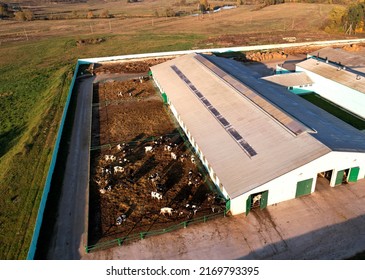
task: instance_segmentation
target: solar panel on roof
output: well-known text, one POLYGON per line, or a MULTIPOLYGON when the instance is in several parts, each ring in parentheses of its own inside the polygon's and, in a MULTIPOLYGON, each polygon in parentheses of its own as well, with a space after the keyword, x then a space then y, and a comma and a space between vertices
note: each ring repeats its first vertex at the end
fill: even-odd
POLYGON ((211 108, 210 111, 217 117, 221 114, 218 112, 219 111, 214 108, 211 108))
MULTIPOLYGON (((208 57, 206 58, 200 55, 196 55, 195 59, 201 63, 209 69, 224 81, 234 88, 239 93, 258 106, 271 116, 275 120, 281 124, 285 127, 295 135, 299 135, 305 131, 307 131, 307 127, 306 127, 294 119, 283 111, 272 104, 265 99, 260 95, 253 91, 249 91, 236 79, 229 75, 224 71, 215 65, 208 57), (297 127, 293 127, 293 123, 297 123, 297 127)), ((259 80, 255 83, 262 83, 259 80)))
POLYGON ((228 131, 232 136, 234 138, 238 141, 242 139, 243 139, 241 135, 233 128, 226 129, 228 130, 228 131))
POLYGON ((189 88, 198 98, 202 103, 213 115, 221 124, 228 133, 238 144, 250 157, 257 155, 257 153, 247 142, 243 140, 243 138, 232 126, 219 112, 208 100, 191 82, 178 68, 176 65, 172 65, 171 67, 178 76, 186 83, 189 88))
POLYGON ((210 102, 204 97, 200 98, 203 103, 204 103, 206 107, 212 106, 210 102))
POLYGON ((224 117, 220 116, 216 118, 218 119, 218 121, 225 127, 229 126, 230 124, 224 117))

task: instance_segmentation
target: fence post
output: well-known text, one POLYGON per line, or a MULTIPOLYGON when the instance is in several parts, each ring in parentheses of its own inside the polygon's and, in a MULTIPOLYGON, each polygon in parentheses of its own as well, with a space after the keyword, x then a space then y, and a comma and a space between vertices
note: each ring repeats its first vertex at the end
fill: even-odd
POLYGON ((185 221, 182 223, 184 224, 184 228, 188 227, 187 226, 187 222, 185 221))
POLYGON ((140 232, 140 239, 143 240, 144 238, 144 233, 142 232, 140 232))
POLYGON ((117 240, 118 244, 119 247, 120 245, 121 247, 122 243, 119 237, 117 240))

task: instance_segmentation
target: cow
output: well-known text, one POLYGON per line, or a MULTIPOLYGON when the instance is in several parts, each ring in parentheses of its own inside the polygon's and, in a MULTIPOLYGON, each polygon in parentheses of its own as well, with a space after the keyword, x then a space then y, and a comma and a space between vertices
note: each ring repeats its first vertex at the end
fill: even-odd
POLYGON ((145 150, 146 153, 151 152, 153 151, 153 147, 151 146, 147 146, 146 145, 145 150))
POLYGON ((175 153, 171 152, 171 157, 174 161, 175 160, 177 159, 177 155, 175 153))
POLYGON ((161 194, 157 192, 152 191, 151 193, 151 197, 154 198, 158 199, 159 200, 163 199, 162 198, 162 194, 161 194))
POLYGON ((160 214, 165 215, 166 213, 170 216, 172 216, 172 213, 173 209, 168 207, 164 207, 160 209, 160 214))
POLYGON ((124 222, 126 221, 127 217, 125 214, 121 214, 123 215, 118 216, 116 220, 116 225, 120 225, 124 222))
POLYGON ((124 172, 124 168, 120 166, 114 166, 114 173, 120 173, 124 172))
POLYGON ((105 160, 108 161, 115 161, 117 159, 116 156, 112 155, 105 155, 105 160))
POLYGON ((258 194, 254 196, 252 202, 253 205, 257 202, 261 200, 262 196, 262 194, 258 194))

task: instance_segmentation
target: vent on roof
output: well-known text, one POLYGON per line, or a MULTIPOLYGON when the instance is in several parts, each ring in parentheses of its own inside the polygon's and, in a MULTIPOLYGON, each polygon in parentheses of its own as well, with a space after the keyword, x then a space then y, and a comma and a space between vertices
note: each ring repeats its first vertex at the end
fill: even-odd
POLYGON ((243 138, 235 129, 220 113, 208 100, 191 82, 178 68, 176 65, 172 65, 171 67, 174 71, 186 84, 189 88, 198 98, 202 103, 211 113, 219 122, 224 128, 227 132, 237 143, 245 152, 250 158, 258 154, 243 138))

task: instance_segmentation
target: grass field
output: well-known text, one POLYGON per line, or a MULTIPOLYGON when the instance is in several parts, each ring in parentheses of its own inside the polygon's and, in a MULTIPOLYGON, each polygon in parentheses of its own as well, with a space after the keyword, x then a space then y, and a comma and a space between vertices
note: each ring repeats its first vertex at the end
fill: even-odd
MULTIPOLYGON (((301 41, 342 38, 342 35, 330 36, 318 29, 333 5, 303 4, 288 4, 273 6, 256 11, 252 11, 256 6, 244 6, 215 15, 200 17, 181 17, 177 18, 155 17, 98 19, 42 20, 28 22, 0 21, 0 205, 0 259, 24 259, 27 253, 46 176, 58 127, 72 75, 72 71, 77 58, 108 56, 125 54, 189 49, 217 46, 224 46, 232 44, 227 34, 241 39, 233 44, 255 44, 271 42, 283 42, 282 37, 294 33, 301 41), (97 44, 78 45, 77 40, 86 38, 105 38, 104 42, 97 44)), ((158 7, 162 10, 170 1, 166 0, 156 1, 146 1, 144 6, 117 5, 113 2, 103 4, 92 2, 96 11, 107 8, 113 13, 128 13, 136 15, 143 11, 148 15, 158 7)), ((54 6, 54 13, 76 9, 86 9, 90 6, 81 7, 76 5, 54 6)))

